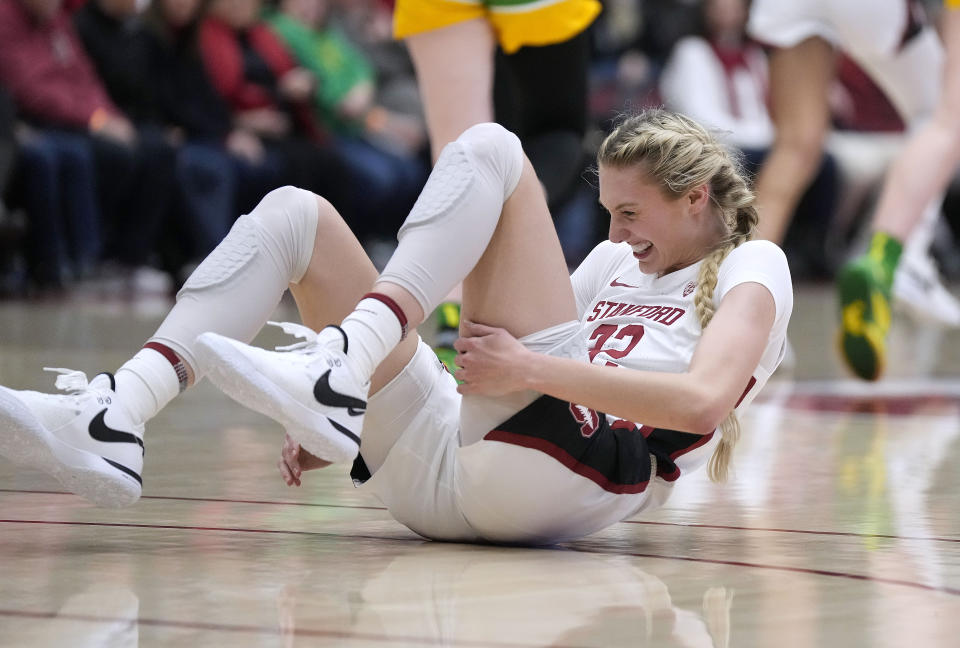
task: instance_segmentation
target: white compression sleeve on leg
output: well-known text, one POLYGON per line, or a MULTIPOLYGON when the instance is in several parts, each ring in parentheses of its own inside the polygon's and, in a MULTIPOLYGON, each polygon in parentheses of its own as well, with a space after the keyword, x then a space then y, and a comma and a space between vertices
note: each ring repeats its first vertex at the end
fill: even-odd
POLYGON ((267 194, 250 214, 241 216, 224 239, 197 268, 177 295, 177 302, 151 340, 168 345, 197 372, 193 344, 199 334, 211 331, 246 342, 250 341, 267 321, 290 283, 297 283, 304 275, 311 260, 318 224, 318 197, 311 192, 293 187, 282 187, 267 194))
POLYGON ((379 278, 404 287, 415 297, 425 313, 429 313, 474 267, 487 247, 499 220, 503 205, 517 186, 523 169, 524 155, 518 137, 497 124, 488 123, 473 126, 444 148, 423 190, 398 234, 399 246, 379 278))

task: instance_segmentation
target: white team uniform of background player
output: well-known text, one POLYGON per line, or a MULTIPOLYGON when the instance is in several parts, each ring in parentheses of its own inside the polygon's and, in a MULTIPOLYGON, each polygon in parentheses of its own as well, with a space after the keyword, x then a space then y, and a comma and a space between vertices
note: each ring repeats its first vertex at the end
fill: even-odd
MULTIPOLYGON (((910 129, 915 128, 931 116, 941 90, 944 54, 942 45, 933 27, 925 25, 917 2, 908 0, 754 0, 751 6, 747 30, 751 37, 763 44, 781 48, 792 47, 812 37, 820 37, 848 54, 884 92, 910 129)), ((934 236, 942 202, 942 194, 933 200, 906 242, 903 259, 896 274, 894 296, 918 318, 954 325, 960 324, 960 308, 945 290, 921 289, 926 285, 940 286, 936 270, 929 258, 929 249, 934 236)))
POLYGON ((943 62, 942 46, 933 29, 923 29, 903 44, 911 23, 912 3, 904 0, 753 0, 747 29, 750 35, 761 43, 783 48, 794 46, 811 37, 818 36, 843 50, 855 60, 884 91, 905 121, 911 125, 930 115, 939 95, 943 62))
MULTIPOLYGON (((396 519, 424 536, 439 539, 526 542, 558 541, 592 533, 644 510, 664 504, 677 475, 651 477, 643 492, 614 492, 597 473, 539 449, 483 437, 538 396, 531 392, 498 399, 469 396, 461 400, 452 377, 444 371, 429 348, 423 343, 405 370, 369 400, 361 454, 370 465, 364 446, 370 438, 392 433, 398 436, 384 459, 375 459, 370 467, 374 475, 362 486, 379 496, 396 519)), ((572 276, 580 321, 557 326, 520 340, 529 348, 554 355, 592 359, 595 364, 615 363, 627 369, 681 372, 687 369, 701 332, 693 301, 700 262, 661 277, 642 274, 629 245, 607 242, 599 244, 572 276)), ((714 297, 717 304, 734 286, 751 281, 767 287, 774 299, 777 315, 753 381, 737 410, 747 407, 781 361, 794 297, 786 258, 778 246, 766 241, 750 241, 735 249, 721 265, 714 297)), ((720 437, 716 432, 709 441, 678 456, 673 463, 682 474, 706 465, 720 437)), ((590 424, 584 407, 580 412, 590 424)))

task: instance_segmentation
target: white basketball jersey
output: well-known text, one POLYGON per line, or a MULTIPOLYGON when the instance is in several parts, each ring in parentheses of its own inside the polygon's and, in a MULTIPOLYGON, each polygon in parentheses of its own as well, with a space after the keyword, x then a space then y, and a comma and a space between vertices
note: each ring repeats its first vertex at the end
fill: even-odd
MULTIPOLYGON (((660 277, 642 273, 629 245, 606 242, 597 246, 572 276, 581 328, 592 363, 631 369, 680 373, 688 368, 702 331, 693 302, 701 262, 660 277)), ((744 384, 744 395, 738 407, 738 412, 750 403, 782 360, 793 299, 791 280, 787 260, 781 249, 769 241, 751 241, 740 246, 730 253, 720 267, 714 301, 718 307, 725 294, 735 286, 749 281, 766 286, 775 300, 776 316, 763 355, 748 384, 744 384)), ((718 439, 714 439, 684 460, 684 469, 690 470, 706 461, 718 439)))

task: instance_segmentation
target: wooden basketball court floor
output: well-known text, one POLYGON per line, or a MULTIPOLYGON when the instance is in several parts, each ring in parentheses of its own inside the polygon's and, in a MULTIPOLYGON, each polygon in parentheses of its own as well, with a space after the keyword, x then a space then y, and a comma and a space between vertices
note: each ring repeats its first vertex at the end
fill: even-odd
MULTIPOLYGON (((179 399, 147 426, 144 498, 130 510, 99 510, 61 491, 55 481, 0 459, 0 646, 448 646, 452 647, 771 646, 960 646, 960 332, 934 332, 898 319, 893 333, 890 377, 870 386, 846 378, 833 352, 833 294, 825 287, 800 287, 791 329, 798 360, 792 372, 780 371, 747 417, 731 483, 717 487, 698 474, 682 478, 666 508, 575 542, 547 548, 511 548, 435 543, 422 540, 391 519, 377 501, 355 490, 342 467, 308 474, 302 489, 286 489, 274 469, 281 435, 273 422, 238 407, 204 383, 179 399)), ((95 372, 115 369, 150 335, 168 304, 88 298, 36 303, 0 302, 0 384, 50 391, 54 376, 40 371, 44 365, 95 372)), ((282 340, 265 332, 256 342, 270 346, 282 340)), ((295 317, 285 304, 278 318, 295 317)))

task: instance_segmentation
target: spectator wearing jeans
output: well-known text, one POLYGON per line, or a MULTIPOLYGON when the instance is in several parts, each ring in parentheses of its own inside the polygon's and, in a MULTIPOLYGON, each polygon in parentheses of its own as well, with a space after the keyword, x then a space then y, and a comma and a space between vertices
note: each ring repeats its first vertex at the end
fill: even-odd
MULTIPOLYGON (((24 124, 17 130, 23 165, 24 201, 30 222, 28 237, 28 259, 31 277, 41 285, 59 285, 67 278, 88 276, 97 264, 103 248, 101 211, 96 192, 95 159, 108 159, 111 150, 132 145, 135 137, 133 126, 107 95, 84 51, 66 12, 62 11, 60 0, 0 0, 0 83, 10 91, 24 124)), ((116 168, 110 183, 123 186, 127 176, 124 168, 116 168)))

